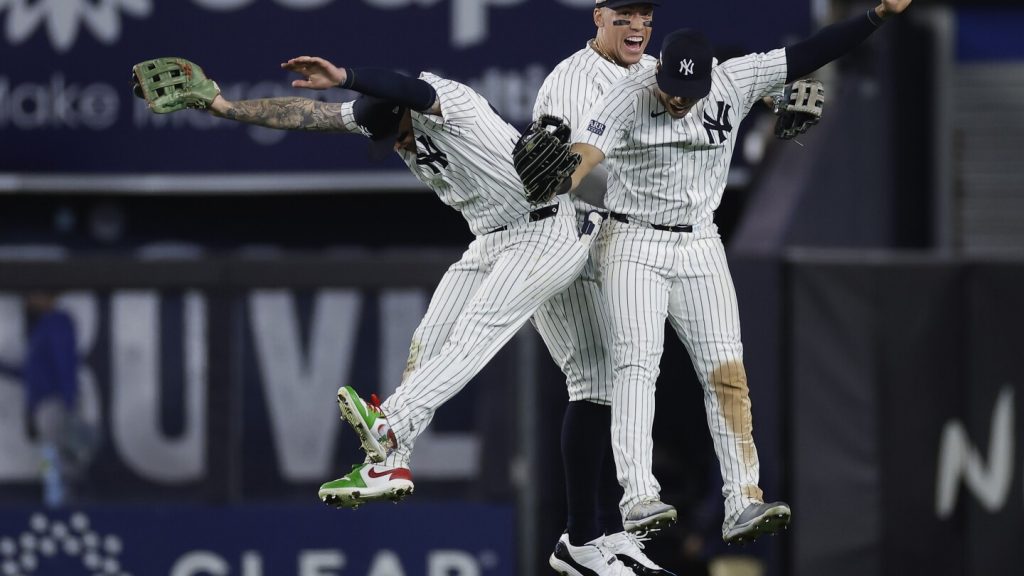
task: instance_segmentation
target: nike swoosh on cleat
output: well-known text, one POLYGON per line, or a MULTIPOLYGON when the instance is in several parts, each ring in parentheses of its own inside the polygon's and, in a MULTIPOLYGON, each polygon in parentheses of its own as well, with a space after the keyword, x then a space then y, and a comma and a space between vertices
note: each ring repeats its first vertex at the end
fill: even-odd
POLYGON ((394 470, 387 471, 378 473, 372 467, 367 471, 367 475, 372 478, 378 478, 390 475, 394 473, 394 470))

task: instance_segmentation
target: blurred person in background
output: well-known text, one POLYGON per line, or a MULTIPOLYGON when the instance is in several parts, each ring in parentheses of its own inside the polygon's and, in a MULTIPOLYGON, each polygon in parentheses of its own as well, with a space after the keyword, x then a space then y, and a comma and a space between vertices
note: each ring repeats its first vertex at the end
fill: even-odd
POLYGON ((27 438, 38 443, 41 458, 44 504, 51 509, 68 505, 72 496, 72 486, 82 471, 87 461, 80 448, 84 439, 77 436, 86 432, 78 424, 77 413, 79 394, 77 371, 78 363, 75 332, 71 315, 56 306, 56 294, 42 290, 31 292, 25 297, 30 329, 26 358, 21 366, 0 365, 0 369, 22 379, 25 389, 25 420, 27 438))

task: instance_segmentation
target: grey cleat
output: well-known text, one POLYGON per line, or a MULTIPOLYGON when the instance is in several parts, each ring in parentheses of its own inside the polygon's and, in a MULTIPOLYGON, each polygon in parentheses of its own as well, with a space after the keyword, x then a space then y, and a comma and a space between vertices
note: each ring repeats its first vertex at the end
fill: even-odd
POLYGON ((666 528, 674 524, 677 520, 677 512, 675 508, 655 499, 643 501, 633 506, 624 518, 623 525, 626 531, 637 534, 645 534, 666 528))
POLYGON ((731 526, 727 528, 723 527, 723 539, 727 544, 752 542, 762 535, 772 535, 788 527, 791 519, 791 510, 785 502, 774 502, 772 503, 756 503, 748 506, 731 526))

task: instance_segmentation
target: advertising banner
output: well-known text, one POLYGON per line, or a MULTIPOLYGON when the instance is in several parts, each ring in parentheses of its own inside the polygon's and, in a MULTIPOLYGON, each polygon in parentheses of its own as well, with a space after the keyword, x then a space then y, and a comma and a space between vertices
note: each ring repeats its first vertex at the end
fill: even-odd
POLYGON ((1024 344, 1019 328, 1024 319, 1024 266, 1012 263, 961 263, 925 258, 880 262, 802 261, 790 268, 790 304, 792 311, 791 367, 793 428, 791 437, 794 504, 794 575, 870 575, 939 574, 946 576, 979 576, 1014 573, 1024 559, 1021 543, 1024 539, 1024 425, 1024 375, 1019 360, 1024 344), (853 508, 859 513, 838 524, 834 518, 853 508))
MULTIPOLYGON (((352 385, 363 395, 390 396, 402 379, 413 333, 428 304, 432 286, 416 279, 416 267, 396 268, 377 279, 366 277, 331 284, 324 276, 354 274, 373 257, 317 266, 325 286, 305 288, 261 288, 262 283, 281 286, 284 276, 238 279, 239 284, 227 284, 228 269, 197 262, 192 268, 212 272, 213 285, 58 290, 60 308, 70 314, 75 334, 81 420, 97 432, 101 442, 81 487, 81 498, 104 501, 159 497, 177 499, 293 499, 316 502, 316 489, 323 482, 343 475, 364 458, 356 436, 340 418, 335 397, 339 386, 352 385), (382 285, 365 286, 367 279, 382 285)), ((438 411, 429 429, 419 437, 411 465, 417 482, 417 496, 458 494, 508 500, 514 498, 510 470, 517 451, 515 401, 520 373, 515 364, 515 339, 455 398, 438 411)), ((16 371, 0 371, 0 499, 10 486, 7 501, 25 497, 22 488, 39 482, 39 447, 26 436, 24 389, 16 371)), ((0 366, 18 367, 26 356, 32 322, 22 292, 0 290, 0 366)), ((421 256, 424 271, 432 261, 421 256)), ((298 281, 294 269, 287 280, 298 281)))
MULTIPOLYGON (((594 37, 591 0, 121 0, 0 1, 0 190, 216 192, 420 187, 396 157, 381 163, 370 163, 363 137, 278 131, 238 124, 195 111, 156 116, 130 94, 130 70, 137 61, 164 56, 182 56, 198 63, 231 100, 299 95, 341 102, 355 97, 348 91, 315 92, 290 88, 293 76, 279 68, 281 62, 298 55, 322 55, 340 66, 391 68, 415 75, 426 69, 475 87, 508 121, 522 128, 529 122, 537 89, 552 67, 594 37)), ((678 27, 701 27, 721 49, 734 53, 770 49, 809 32, 809 10, 805 0, 779 0, 770 11, 751 3, 757 18, 735 18, 738 2, 704 3, 665 2, 656 12, 656 28, 648 52, 654 54, 663 35, 678 27)))
POLYGON ((158 505, 89 507, 61 513, 17 508, 0 508, 0 572, 6 576, 484 576, 516 576, 514 514, 510 506, 479 505, 454 502, 434 505, 405 503, 401 507, 379 506, 371 514, 361 510, 332 510, 320 507, 256 505, 238 506, 176 506, 158 505))

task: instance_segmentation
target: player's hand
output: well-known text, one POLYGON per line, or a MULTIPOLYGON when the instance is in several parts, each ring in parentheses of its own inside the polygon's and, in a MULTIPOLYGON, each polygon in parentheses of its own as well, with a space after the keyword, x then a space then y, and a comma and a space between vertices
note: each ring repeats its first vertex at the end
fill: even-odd
POLYGON ((299 56, 281 64, 282 68, 302 75, 305 79, 292 81, 292 86, 298 88, 304 88, 318 90, 322 90, 338 86, 346 80, 346 72, 323 58, 307 56, 299 56))
POLYGON ((875 8, 876 13, 879 17, 884 18, 901 13, 911 4, 912 0, 882 0, 878 7, 875 8))

